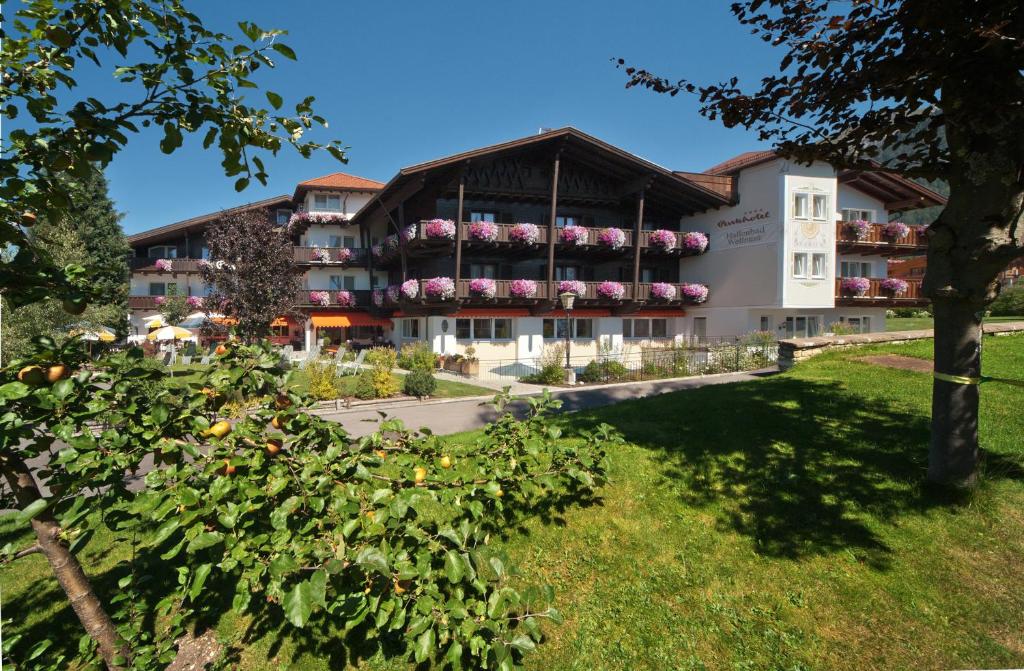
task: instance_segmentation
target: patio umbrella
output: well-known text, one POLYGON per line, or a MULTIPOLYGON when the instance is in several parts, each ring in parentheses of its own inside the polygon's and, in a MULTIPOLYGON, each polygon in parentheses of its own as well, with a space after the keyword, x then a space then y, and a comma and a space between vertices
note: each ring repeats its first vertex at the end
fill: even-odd
POLYGON ((183 340, 193 338, 194 334, 190 331, 186 329, 174 326, 166 326, 147 335, 148 340, 166 341, 183 340))
POLYGON ((166 324, 162 316, 163 315, 156 315, 148 320, 144 325, 148 328, 158 328, 166 326, 166 324))
POLYGON ((79 336, 82 340, 91 341, 114 342, 117 339, 115 334, 105 329, 100 329, 93 331, 82 329, 76 329, 69 332, 69 335, 75 336, 79 336))

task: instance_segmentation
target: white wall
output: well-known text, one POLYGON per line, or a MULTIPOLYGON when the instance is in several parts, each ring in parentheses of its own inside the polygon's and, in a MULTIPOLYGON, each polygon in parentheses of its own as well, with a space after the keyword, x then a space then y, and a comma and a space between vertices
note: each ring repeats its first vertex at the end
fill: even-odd
POLYGON ((171 273, 133 273, 130 279, 130 296, 150 296, 150 283, 175 283, 177 295, 206 295, 208 291, 199 274, 193 273, 179 273, 175 275, 171 273))
MULTIPOLYGON (((355 290, 367 290, 371 288, 369 272, 365 269, 359 268, 343 268, 339 266, 323 268, 318 267, 310 268, 307 272, 304 279, 304 288, 326 290, 331 288, 330 277, 336 275, 341 277, 350 276, 355 278, 355 290)), ((378 279, 378 287, 383 287, 386 282, 386 273, 374 272, 378 279)))
POLYGON ((834 306, 835 232, 835 223, 838 218, 837 201, 837 183, 834 169, 826 163, 817 162, 809 166, 786 162, 788 172, 784 179, 785 196, 784 205, 786 234, 784 249, 782 305, 786 307, 813 307, 830 308, 834 306), (816 219, 812 218, 796 219, 794 215, 794 196, 798 193, 827 196, 828 202, 824 218, 816 219), (800 279, 793 277, 795 253, 807 253, 809 267, 812 253, 828 254, 824 265, 825 277, 800 279))
POLYGON ((331 236, 341 237, 342 246, 353 248, 361 247, 359 227, 352 226, 311 224, 301 238, 301 246, 318 246, 322 247, 329 246, 331 236), (345 237, 353 238, 345 245, 345 237))
POLYGON ((341 203, 341 212, 349 216, 353 215, 362 207, 371 200, 374 194, 369 192, 341 192, 332 190, 314 191, 308 191, 303 202, 304 209, 311 212, 317 211, 314 207, 314 198, 316 194, 321 194, 336 195, 340 197, 341 203))
POLYGON ((888 220, 888 212, 881 201, 862 192, 857 190, 846 184, 838 184, 838 204, 837 211, 841 213, 842 209, 848 208, 852 208, 875 211, 873 222, 884 223, 888 220))

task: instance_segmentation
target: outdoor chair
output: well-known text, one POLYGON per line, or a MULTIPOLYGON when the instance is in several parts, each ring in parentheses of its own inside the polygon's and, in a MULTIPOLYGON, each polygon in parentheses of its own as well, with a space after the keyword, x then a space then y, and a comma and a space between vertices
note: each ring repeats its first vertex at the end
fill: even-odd
POLYGON ((360 351, 354 360, 350 362, 342 362, 338 364, 338 371, 339 375, 344 376, 349 374, 354 375, 358 374, 369 350, 363 350, 360 351))
POLYGON ((172 355, 173 354, 169 351, 163 353, 160 361, 161 365, 166 366, 164 367, 171 365, 172 355))
POLYGON ((193 356, 186 354, 182 356, 182 362, 181 360, 182 365, 187 366, 191 365, 192 360, 193 356))
POLYGON ((208 353, 201 358, 200 363, 201 366, 208 366, 212 357, 208 353))

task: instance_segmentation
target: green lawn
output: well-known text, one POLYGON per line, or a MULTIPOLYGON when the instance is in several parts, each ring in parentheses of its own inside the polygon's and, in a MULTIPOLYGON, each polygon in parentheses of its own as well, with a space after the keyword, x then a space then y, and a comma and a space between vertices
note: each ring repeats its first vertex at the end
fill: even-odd
MULTIPOLYGON (((911 318, 886 318, 886 331, 900 331, 924 329, 929 329, 933 328, 933 321, 931 317, 926 317, 920 318, 915 317, 911 318)), ((991 323, 1019 321, 1024 321, 1024 315, 1019 316, 995 316, 987 317, 985 321, 991 323)))
MULTIPOLYGON (((825 353, 786 373, 755 381, 672 393, 560 418, 562 424, 579 427, 602 421, 617 425, 629 442, 613 454, 609 481, 597 506, 568 508, 546 519, 533 519, 501 541, 526 572, 554 585, 565 624, 547 629, 550 639, 526 660, 529 669, 914 669, 1024 667, 1024 418, 1019 411, 1023 390, 994 382, 982 386, 981 432, 988 455, 983 484, 975 495, 957 502, 935 497, 922 486, 927 450, 930 377, 925 374, 882 368, 856 360, 866 353, 891 352, 928 359, 930 341, 825 353)), ((78 630, 40 556, 32 556, 0 569, 7 634, 56 635, 73 647, 78 630)), ((237 669, 345 669, 355 657, 358 669, 407 669, 404 663, 375 654, 261 632, 244 642, 237 669)), ((986 339, 985 373, 1024 380, 1024 335, 986 339)), ((82 555, 90 575, 101 576, 106 594, 116 591, 112 565, 129 551, 106 536, 95 538, 82 555)), ((226 637, 244 631, 244 621, 229 615, 218 626, 226 637)))
MULTIPOLYGON (((471 396, 492 396, 496 393, 493 389, 476 386, 472 384, 437 378, 437 386, 431 398, 451 398, 471 396)), ((338 378, 339 398, 346 398, 354 395, 357 377, 353 374, 338 378)), ((294 388, 305 393, 308 389, 308 379, 302 370, 298 369, 293 372, 291 380, 294 388)), ((399 390, 401 390, 404 376, 397 374, 392 374, 399 390)))

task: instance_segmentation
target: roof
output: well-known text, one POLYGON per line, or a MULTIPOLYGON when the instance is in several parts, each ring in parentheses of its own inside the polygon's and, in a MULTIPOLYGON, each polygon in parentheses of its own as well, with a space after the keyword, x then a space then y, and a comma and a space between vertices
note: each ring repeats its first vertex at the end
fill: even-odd
POLYGON ((375 192, 383 188, 384 184, 375 180, 340 172, 336 172, 298 183, 293 197, 296 201, 302 192, 310 190, 329 190, 375 192))
POLYGON ((274 197, 202 215, 145 231, 125 237, 130 245, 159 242, 167 238, 175 237, 190 230, 205 228, 205 225, 226 215, 262 208, 271 208, 281 206, 290 206, 292 199, 286 195, 280 195, 274 197))
MULTIPOLYGON (((880 164, 873 162, 879 169, 875 171, 844 169, 837 170, 838 181, 881 201, 890 210, 908 210, 945 204, 947 198, 924 186, 895 172, 884 170, 880 164)), ((710 176, 734 176, 743 170, 781 158, 773 149, 745 152, 707 169, 704 174, 710 176)))
POLYGON ((612 145, 572 127, 564 127, 452 155, 402 168, 384 187, 377 196, 356 213, 352 222, 361 223, 382 202, 388 202, 392 199, 402 200, 412 182, 432 171, 460 166, 478 158, 491 158, 501 154, 545 145, 560 146, 564 155, 585 151, 600 154, 604 165, 610 170, 629 172, 635 176, 655 178, 648 192, 658 189, 666 191, 671 190, 695 212, 727 205, 729 201, 717 191, 677 174, 670 170, 612 145))

